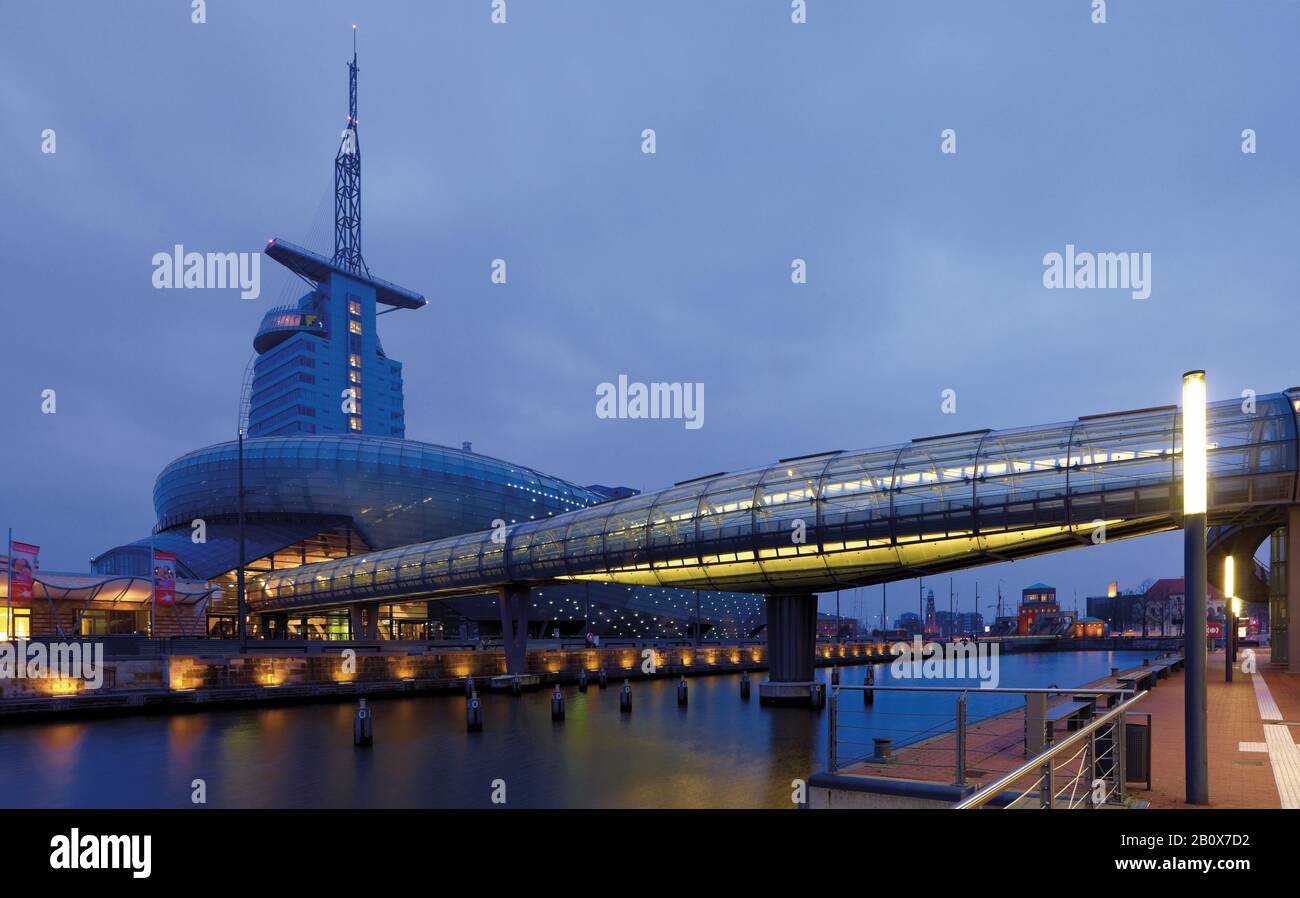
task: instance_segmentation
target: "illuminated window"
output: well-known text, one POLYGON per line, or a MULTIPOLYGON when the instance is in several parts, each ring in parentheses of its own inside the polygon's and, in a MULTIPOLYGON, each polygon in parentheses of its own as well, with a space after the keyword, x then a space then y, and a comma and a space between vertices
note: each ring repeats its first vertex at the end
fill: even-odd
POLYGON ((8 618, 8 609, 0 607, 0 641, 6 641, 11 639, 26 639, 30 637, 30 616, 31 612, 29 608, 13 608, 14 626, 14 634, 10 636, 8 618))
POLYGON ((356 407, 359 413, 360 406, 359 401, 361 398, 361 389, 358 385, 357 387, 350 388, 351 397, 355 400, 358 400, 356 407))
POLYGON ((361 360, 360 355, 356 354, 349 354, 349 366, 356 368, 361 368, 361 360))
POLYGON ((360 321, 354 320, 349 320, 349 329, 352 334, 360 334, 362 331, 360 321))
POLYGON ((349 300, 348 309, 350 314, 359 317, 361 314, 361 308, 360 303, 354 300, 349 300))
POLYGON ((349 370, 349 378, 350 382, 358 384, 361 383, 361 371, 354 368, 349 370))
POLYGON ((359 416, 354 416, 349 418, 349 426, 352 431, 361 431, 361 420, 359 416))

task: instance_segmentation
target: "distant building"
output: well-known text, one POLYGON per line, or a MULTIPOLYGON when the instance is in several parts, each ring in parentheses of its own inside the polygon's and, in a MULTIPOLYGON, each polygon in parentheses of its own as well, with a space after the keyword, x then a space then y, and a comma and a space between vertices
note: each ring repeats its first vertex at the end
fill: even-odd
POLYGON ((1098 637, 1106 635, 1106 623, 1101 619, 1090 616, 1086 616, 1075 621, 1071 626, 1070 635, 1075 638, 1098 637))
POLYGON ((1140 594, 1114 594, 1086 598, 1086 612, 1088 616, 1104 621, 1110 634, 1121 635, 1127 633, 1133 635, 1140 634, 1144 596, 1140 594))
POLYGON ((939 611, 935 612, 935 634, 944 637, 972 635, 983 632, 983 615, 977 612, 960 612, 939 611))
POLYGON ((933 590, 928 590, 925 608, 925 627, 924 632, 928 635, 939 635, 940 633, 935 607, 935 598, 933 590))
POLYGON ((857 637, 859 630, 859 622, 851 618, 839 618, 835 615, 819 612, 816 620, 817 638, 848 638, 857 637))
MULTIPOLYGON (((1184 580, 1180 577, 1158 579, 1140 599, 1145 611, 1147 632, 1159 635, 1181 635, 1183 631, 1185 593, 1184 580)), ((1202 623, 1212 619, 1221 619, 1223 614, 1224 597, 1221 591, 1209 584, 1202 623)))
POLYGON ((942 637, 949 637, 954 635, 956 631, 956 615, 948 611, 937 611, 934 615, 934 627, 933 634, 942 637))
POLYGON ((1018 614, 1017 635, 1028 635, 1042 629, 1042 625, 1052 620, 1059 619, 1060 611, 1055 588, 1043 583, 1035 583, 1022 590, 1022 599, 1018 614))
POLYGON ((987 635, 994 636, 1008 636, 1017 635, 1019 622, 1018 618, 1013 616, 1000 616, 996 618, 987 635))
POLYGON ((957 615, 957 632, 961 635, 976 635, 982 633, 984 626, 984 618, 981 612, 962 612, 957 615))
POLYGON ((907 632, 909 636, 921 633, 921 619, 918 613, 912 612, 905 612, 896 618, 894 626, 895 630, 901 630, 907 632))

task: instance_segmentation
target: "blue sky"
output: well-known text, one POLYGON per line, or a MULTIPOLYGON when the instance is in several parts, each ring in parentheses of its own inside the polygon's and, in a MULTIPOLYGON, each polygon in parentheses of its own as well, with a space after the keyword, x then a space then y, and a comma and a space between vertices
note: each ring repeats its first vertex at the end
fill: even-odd
MULTIPOLYGON (((489 0, 404 3, 208 2, 207 24, 191 24, 187 3, 23 4, 5 1, 0 77, 0 195, 3 199, 6 432, 0 443, 0 523, 42 546, 45 569, 84 570, 89 556, 149 531, 153 477, 174 456, 234 436, 240 381, 260 315, 298 290, 268 262, 259 300, 240 300, 236 291, 152 290, 150 258, 178 243, 199 251, 259 250, 273 234, 304 243, 329 214, 333 156, 345 111, 351 23, 359 24, 364 253, 373 273, 426 294, 429 307, 380 319, 385 350, 405 364, 408 437, 474 448, 571 479, 647 488, 808 452, 889 444, 928 434, 1039 423, 1176 401, 1183 370, 1206 367, 1212 399, 1300 384, 1294 360, 1298 130, 1294 36, 1300 32, 1300 4, 1112 0, 1106 25, 1091 25, 1088 0, 851 2, 808 0, 808 25, 791 25, 787 0, 629 3, 507 1, 508 24, 491 25, 489 0), (1136 302, 1124 291, 1044 290, 1042 256, 1065 247, 1152 253, 1152 297, 1136 302), (595 386, 623 373, 634 380, 704 382, 707 425, 596 418, 595 386), (808 284, 790 283, 791 259, 807 259, 808 284), (58 414, 41 415, 41 390, 57 389, 58 414), (491 259, 507 260, 509 283, 490 283, 491 259), (940 414, 941 390, 957 390, 958 414, 940 414), (944 128, 957 131, 957 155, 938 151, 944 128), (1258 132, 1258 154, 1240 152, 1242 129, 1258 132), (640 153, 642 129, 656 129, 657 154, 640 153), (40 152, 44 128, 56 129, 57 154, 40 152)), ((1179 542, 1171 536, 1091 548, 956 576, 963 601, 1040 580, 1058 585, 1063 601, 1181 571, 1179 542)))

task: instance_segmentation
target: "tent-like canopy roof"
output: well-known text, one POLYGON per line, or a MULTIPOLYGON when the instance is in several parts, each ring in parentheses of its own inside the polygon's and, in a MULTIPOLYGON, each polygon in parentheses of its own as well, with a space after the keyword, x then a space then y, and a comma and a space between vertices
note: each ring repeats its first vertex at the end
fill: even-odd
MULTIPOLYGON (((101 607, 105 604, 138 609, 148 606, 152 595, 152 582, 149 577, 61 573, 38 571, 35 577, 32 590, 33 601, 69 601, 94 602, 101 607)), ((176 604, 193 605, 218 592, 218 588, 204 581, 184 580, 175 580, 176 604)), ((0 577, 0 599, 8 600, 7 578, 0 577)))

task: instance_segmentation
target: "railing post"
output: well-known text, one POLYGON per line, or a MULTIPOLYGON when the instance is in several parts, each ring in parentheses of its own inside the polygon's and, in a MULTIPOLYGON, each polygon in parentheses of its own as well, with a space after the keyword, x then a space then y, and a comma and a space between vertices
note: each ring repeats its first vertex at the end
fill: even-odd
POLYGON ((1025 740, 1025 757, 1031 758, 1047 748, 1051 741, 1047 733, 1046 720, 1047 696, 1044 692, 1037 693, 1026 693, 1025 698, 1026 731, 1025 740))
POLYGON ((1095 806, 1093 794, 1098 772, 1096 731, 1094 730, 1089 737, 1086 752, 1086 768, 1089 774, 1086 785, 1086 795, 1085 802, 1087 807, 1091 808, 1095 806))
POLYGON ((838 768, 838 752, 837 748, 838 732, 838 708, 839 686, 832 686, 829 705, 828 722, 829 763, 830 773, 836 773, 838 768))
POLYGON ((1054 766, 1052 758, 1049 757, 1044 763, 1042 777, 1042 792, 1040 796, 1040 807, 1043 809, 1052 809, 1054 806, 1054 766))
POLYGON ((963 692, 957 700, 956 709, 956 727, 955 731, 956 745, 956 777, 954 785, 959 786, 964 786, 966 782, 966 754, 967 732, 967 693, 963 692))
MULTIPOLYGON (((1113 725, 1116 735, 1113 741, 1117 753, 1113 767, 1117 777, 1116 789, 1119 800, 1122 804, 1126 803, 1126 782, 1127 778, 1126 765, 1127 758, 1126 731, 1126 720, 1127 712, 1121 712, 1117 717, 1113 725)), ((1151 737, 1148 727, 1148 739, 1151 737)))

